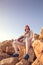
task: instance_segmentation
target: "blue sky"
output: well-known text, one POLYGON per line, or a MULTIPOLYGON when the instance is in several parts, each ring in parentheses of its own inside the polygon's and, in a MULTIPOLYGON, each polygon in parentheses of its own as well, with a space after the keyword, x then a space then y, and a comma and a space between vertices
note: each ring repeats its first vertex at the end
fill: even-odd
POLYGON ((40 31, 40 29, 43 25, 43 0, 0 0, 0 41, 2 41, 8 39, 12 39, 13 38, 14 39, 20 36, 24 33, 24 27, 27 23, 33 31, 34 32, 39 33, 40 31))

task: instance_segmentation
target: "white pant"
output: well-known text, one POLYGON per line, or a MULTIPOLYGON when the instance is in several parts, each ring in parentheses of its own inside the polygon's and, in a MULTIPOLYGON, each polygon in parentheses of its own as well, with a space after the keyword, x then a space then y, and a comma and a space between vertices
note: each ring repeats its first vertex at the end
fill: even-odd
MULTIPOLYGON (((16 46, 20 45, 24 45, 24 43, 22 43, 16 40, 17 41, 13 41, 13 44, 12 44, 15 50, 15 53, 18 53, 18 47, 16 46)), ((28 40, 28 38, 25 39, 26 50, 26 54, 28 54, 29 49, 31 45, 31 40, 28 40)))

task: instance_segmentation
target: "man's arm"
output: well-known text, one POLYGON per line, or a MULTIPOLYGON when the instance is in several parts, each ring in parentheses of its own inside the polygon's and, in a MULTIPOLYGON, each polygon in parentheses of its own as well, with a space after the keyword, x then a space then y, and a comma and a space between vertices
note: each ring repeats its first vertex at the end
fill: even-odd
POLYGON ((25 37, 24 36, 23 34, 22 36, 21 36, 16 40, 19 40, 25 37))

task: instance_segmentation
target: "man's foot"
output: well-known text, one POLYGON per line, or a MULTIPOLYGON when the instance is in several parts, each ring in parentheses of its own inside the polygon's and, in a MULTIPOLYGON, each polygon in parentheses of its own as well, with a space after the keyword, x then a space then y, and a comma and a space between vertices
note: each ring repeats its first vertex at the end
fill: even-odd
POLYGON ((29 56, 27 53, 24 57, 25 60, 28 60, 29 56))
POLYGON ((11 56, 14 57, 18 57, 20 55, 16 53, 15 53, 11 56))

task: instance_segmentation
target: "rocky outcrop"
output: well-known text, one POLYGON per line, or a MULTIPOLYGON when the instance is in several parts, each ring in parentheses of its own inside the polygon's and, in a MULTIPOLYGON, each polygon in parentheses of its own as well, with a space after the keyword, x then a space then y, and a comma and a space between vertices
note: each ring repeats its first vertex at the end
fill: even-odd
POLYGON ((35 55, 33 49, 34 48, 30 48, 28 53, 29 55, 29 59, 28 60, 22 59, 21 58, 20 62, 19 62, 15 65, 29 65, 34 61, 35 55))
POLYGON ((39 38, 39 34, 34 33, 33 36, 34 36, 34 40, 38 39, 36 40, 38 40, 39 38))
POLYGON ((33 65, 43 65, 37 58, 32 64, 33 65))
POLYGON ((0 65, 14 65, 18 62, 18 58, 9 57, 11 58, 2 59, 4 60, 0 61, 0 65))
POLYGON ((42 28, 39 35, 39 38, 34 40, 34 41, 32 45, 36 56, 36 60, 31 64, 34 65, 43 65, 43 28, 42 28))
POLYGON ((16 64, 17 65, 29 65, 29 62, 27 60, 23 59, 21 61, 16 64))
POLYGON ((43 42, 42 42, 39 40, 35 40, 33 44, 32 44, 36 57, 39 57, 42 53, 43 55, 43 42))
POLYGON ((2 59, 9 58, 11 56, 5 53, 0 53, 0 62, 2 59))
MULTIPOLYGON (((10 40, 9 41, 5 41, 1 43, 0 48, 1 49, 1 52, 0 52, 0 62, 1 64, 0 65, 9 65, 10 64, 10 62, 8 62, 8 64, 7 64, 6 60, 9 61, 10 57, 12 57, 11 54, 13 54, 15 51, 14 51, 14 48, 12 47, 12 41, 10 40), (3 64, 2 64, 3 63, 3 64)), ((28 54, 29 54, 30 57, 29 57, 28 61, 25 60, 22 60, 24 56, 25 53, 25 50, 26 49, 25 46, 20 46, 18 45, 18 53, 19 53, 19 58, 18 59, 13 57, 14 59, 17 59, 17 61, 20 61, 21 62, 22 61, 24 63, 24 61, 25 61, 25 64, 24 65, 27 64, 28 65, 30 62, 32 63, 34 61, 34 57, 35 55, 34 55, 34 51, 32 47, 29 50, 28 54), (29 62, 27 63, 27 62, 29 62), (31 51, 31 52, 30 51, 31 51)), ((13 60, 12 60, 13 61, 13 60)), ((15 62, 14 62, 15 63, 15 62)), ((17 62, 16 63, 17 63, 17 62)), ((18 62, 19 63, 19 62, 18 62)))
POLYGON ((7 50, 7 53, 11 53, 11 55, 14 51, 14 50, 12 46, 12 42, 14 41, 11 40, 6 40, 8 41, 4 41, 0 44, 0 48, 1 52, 2 52, 6 53, 6 49, 8 46, 9 50, 7 50))
POLYGON ((40 34, 36 34, 36 33, 32 36, 34 36, 34 41, 32 43, 32 48, 31 46, 28 52, 29 56, 29 58, 30 59, 26 60, 23 58, 26 52, 26 50, 25 46, 22 46, 18 45, 18 49, 19 57, 12 57, 11 54, 13 54, 15 51, 12 45, 13 41, 14 40, 7 40, 0 43, 0 65, 43 65, 43 27, 40 32, 40 34))

